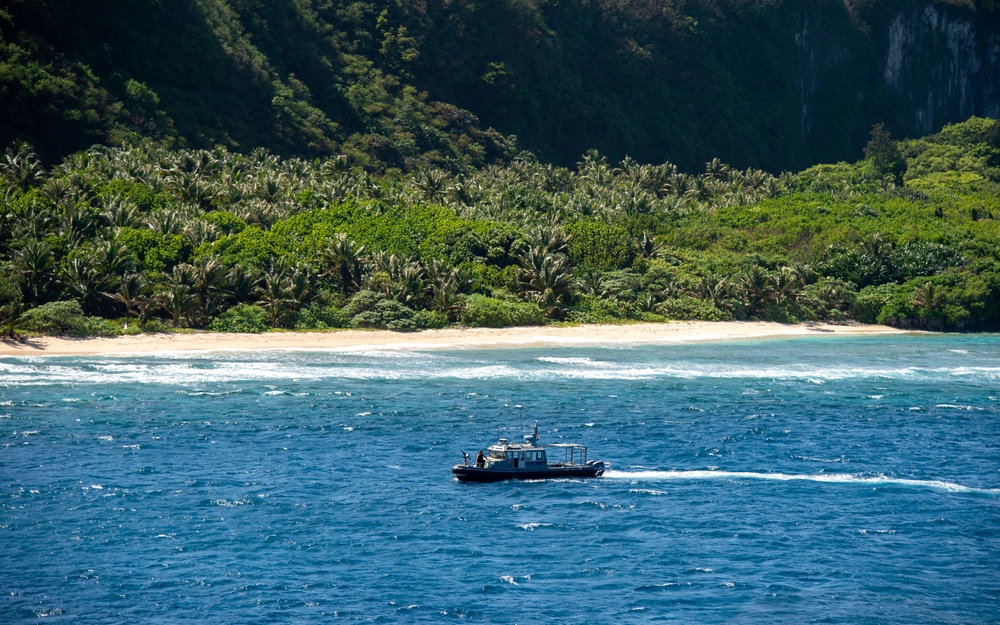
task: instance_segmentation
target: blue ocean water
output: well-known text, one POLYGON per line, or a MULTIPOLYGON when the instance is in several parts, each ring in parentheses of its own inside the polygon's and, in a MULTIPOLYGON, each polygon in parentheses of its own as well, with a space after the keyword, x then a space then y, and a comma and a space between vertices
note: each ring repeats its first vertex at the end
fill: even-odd
POLYGON ((1000 623, 1000 335, 847 337, 835 336, 694 344, 432 351, 357 350, 0 359, 0 621, 85 623, 462 622, 519 623, 1000 623), (454 481, 449 468, 471 453, 537 420, 544 442, 581 442, 613 468, 600 479, 467 484, 454 481))

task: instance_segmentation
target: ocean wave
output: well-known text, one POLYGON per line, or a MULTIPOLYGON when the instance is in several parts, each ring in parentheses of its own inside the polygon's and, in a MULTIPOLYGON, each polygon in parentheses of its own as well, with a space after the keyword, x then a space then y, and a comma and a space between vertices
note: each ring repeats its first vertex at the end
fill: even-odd
POLYGON ((562 357, 544 356, 536 358, 536 361, 540 362, 564 365, 604 368, 615 367, 614 363, 606 361, 597 360, 587 357, 562 357))
MULTIPOLYGON (((712 379, 771 380, 821 384, 839 380, 865 379, 915 381, 944 381, 956 379, 1000 381, 1000 367, 982 366, 940 367, 876 367, 841 365, 822 366, 799 363, 771 366, 757 366, 732 362, 707 363, 679 361, 649 362, 617 362, 578 356, 539 356, 527 361, 513 359, 485 360, 440 353, 431 357, 419 352, 369 350, 355 353, 270 353, 207 355, 123 357, 115 356, 52 360, 17 358, 0 361, 0 387, 44 385, 137 384, 158 384, 191 386, 248 381, 276 382, 280 381, 449 379, 588 380, 712 379)), ((209 394, 203 386, 196 391, 209 394)))
POLYGON ((879 486, 892 485, 923 488, 959 493, 973 493, 993 495, 1000 495, 1000 488, 978 488, 941 480, 925 480, 889 477, 883 475, 843 474, 793 474, 762 472, 698 470, 681 471, 621 471, 611 470, 604 473, 604 478, 641 481, 692 480, 760 480, 783 481, 809 481, 823 483, 858 484, 879 486))

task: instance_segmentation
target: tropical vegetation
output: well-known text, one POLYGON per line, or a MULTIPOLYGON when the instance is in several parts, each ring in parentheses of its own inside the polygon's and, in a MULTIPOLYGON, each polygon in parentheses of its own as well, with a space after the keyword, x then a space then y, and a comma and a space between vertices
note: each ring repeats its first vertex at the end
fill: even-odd
POLYGON ((147 140, 77 152, 47 168, 28 144, 13 143, 0 158, 0 319, 5 333, 105 334, 187 328, 254 333, 274 328, 317 330, 346 327, 412 330, 456 323, 479 326, 645 321, 673 319, 870 322, 935 330, 978 330, 1000 328, 1000 123, 974 117, 919 140, 894 141, 882 127, 873 128, 863 161, 812 166, 796 174, 733 168, 713 159, 701 173, 686 173, 672 163, 613 162, 590 150, 571 168, 542 163, 526 152, 506 163, 452 170, 432 167, 378 174, 340 158, 283 158, 258 148, 245 155, 222 147, 209 150, 182 149, 147 140))

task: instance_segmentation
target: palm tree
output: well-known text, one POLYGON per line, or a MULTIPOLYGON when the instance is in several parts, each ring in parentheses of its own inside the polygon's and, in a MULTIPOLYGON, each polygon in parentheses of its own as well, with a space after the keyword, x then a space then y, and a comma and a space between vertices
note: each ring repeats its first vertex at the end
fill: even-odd
POLYGON ((121 276, 127 272, 133 270, 136 264, 136 259, 127 246, 118 239, 99 240, 96 247, 99 270, 106 277, 111 278, 121 276))
POLYGON ((6 186, 5 192, 8 198, 14 191, 25 192, 41 180, 44 173, 41 162, 28 144, 20 142, 15 145, 7 148, 3 156, 0 160, 0 178, 6 186))
POLYGON ((101 292, 101 294, 123 305, 125 309, 125 318, 124 329, 128 330, 129 317, 133 310, 138 310, 139 306, 145 301, 144 293, 146 284, 143 275, 139 273, 128 273, 123 276, 119 282, 117 291, 113 293, 101 292))
POLYGON ((258 295, 272 325, 279 326, 288 309, 295 303, 292 293, 292 285, 285 272, 276 267, 269 271, 266 271, 258 287, 258 295))
POLYGON ((774 277, 773 282, 774 293, 773 296, 776 303, 783 304, 789 304, 797 301, 800 289, 803 285, 803 281, 802 277, 796 269, 786 266, 782 266, 774 277))
POLYGON ((200 260, 194 267, 194 288, 198 296, 198 301, 200 305, 202 321, 212 317, 218 312, 220 299, 226 275, 226 268, 218 258, 212 257, 207 257, 200 260))
POLYGON ((20 278, 22 291, 28 304, 35 305, 42 303, 57 283, 56 266, 53 252, 46 243, 40 240, 28 240, 21 249, 13 254, 14 266, 20 278))
POLYGON ((447 178, 446 173, 439 170, 421 169, 412 175, 411 184, 418 193, 422 201, 432 203, 439 204, 444 201, 445 182, 447 178))
POLYGON ((455 313, 459 307, 459 296, 471 283, 465 271, 459 268, 450 266, 439 260, 434 260, 426 271, 428 279, 428 288, 431 294, 431 307, 453 318, 455 313))
POLYGON ((292 300, 292 307, 294 311, 300 309, 309 303, 315 296, 313 289, 312 272, 308 265, 293 267, 287 274, 290 296, 292 300))
POLYGON ((220 290, 230 304, 237 304, 250 301, 257 288, 259 278, 255 273, 245 271, 241 265, 235 265, 230 269, 221 285, 220 290))
POLYGON ((16 338, 16 329, 22 318, 25 309, 23 304, 21 291, 15 280, 11 280, 6 276, 0 274, 0 325, 5 333, 11 340, 16 338))
POLYGON ((146 225, 151 229, 163 235, 179 234, 184 230, 184 220, 182 214, 176 210, 161 210, 148 216, 145 220, 146 225))
POLYGON ((918 308, 933 314, 939 313, 946 303, 946 295, 931 282, 927 281, 922 285, 914 290, 911 300, 912 304, 918 308))
POLYGON ((387 296, 403 304, 414 304, 424 292, 426 287, 425 280, 425 271, 419 263, 411 261, 401 265, 394 271, 390 273, 390 279, 387 296))
POLYGON ((347 294, 353 293, 360 287, 362 278, 362 255, 365 248, 348 239, 347 235, 343 233, 337 233, 322 253, 322 259, 328 269, 320 275, 327 277, 337 276, 342 293, 347 294))
POLYGON ((571 293, 574 281, 565 256, 546 253, 542 247, 530 247, 517 256, 522 267, 520 292, 529 299, 538 303, 548 317, 557 316, 561 305, 571 293))
POLYGON ((96 314, 98 307, 98 298, 103 288, 107 288, 107 275, 102 273, 94 259, 83 255, 77 255, 68 260, 61 272, 63 284, 80 303, 85 313, 90 314, 96 314))
POLYGON ((190 316, 197 304, 197 299, 190 285, 178 282, 172 281, 157 291, 155 299, 158 304, 170 317, 174 326, 178 327, 183 319, 190 316))
POLYGON ((550 223, 535 226, 529 230, 526 237, 529 248, 537 248, 544 254, 561 254, 565 253, 571 238, 557 223, 550 223))
POLYGON ((158 290, 154 299, 159 306, 171 317, 172 323, 176 327, 185 319, 189 320, 192 313, 196 308, 198 303, 197 294, 194 288, 195 279, 192 266, 181 264, 174 268, 170 282, 163 286, 158 290))
POLYGON ((577 276, 576 285, 584 294, 600 297, 607 297, 609 293, 605 286, 605 280, 602 274, 598 271, 587 271, 577 276))
POLYGON ((763 311, 765 305, 771 301, 774 291, 773 284, 771 278, 765 270, 755 264, 740 276, 739 285, 743 293, 744 302, 752 315, 756 315, 763 311))
POLYGON ((687 293, 713 306, 718 309, 731 312, 737 302, 733 296, 734 287, 728 280, 714 274, 701 278, 694 289, 687 293))
POLYGON ((634 243, 639 255, 645 258, 655 258, 661 254, 663 247, 662 243, 656 242, 655 237, 647 232, 643 232, 641 236, 634 239, 634 243))

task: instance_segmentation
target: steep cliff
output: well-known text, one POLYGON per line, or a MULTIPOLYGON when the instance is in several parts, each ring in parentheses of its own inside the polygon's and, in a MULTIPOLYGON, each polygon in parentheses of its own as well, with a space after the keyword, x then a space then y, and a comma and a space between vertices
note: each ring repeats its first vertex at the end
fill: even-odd
POLYGON ((907 127, 918 134, 926 134, 936 131, 944 124, 975 115, 995 118, 1000 117, 1000 37, 995 17, 951 5, 925 2, 901 11, 891 18, 885 36, 887 47, 884 69, 884 79, 889 91, 906 101, 909 115, 907 127))
POLYGON ((520 149, 529 149, 545 160, 568 165, 592 147, 615 160, 628 155, 645 162, 673 161, 689 171, 716 157, 738 166, 781 170, 858 157, 873 124, 882 122, 897 136, 919 136, 973 115, 1000 117, 1000 16, 993 0, 394 0, 179 0, 175 3, 129 0, 111 9, 102 1, 11 0, 0 15, 0 143, 26 139, 50 161, 92 144, 146 136, 192 146, 222 145, 245 151, 259 146, 286 155, 321 156, 343 152, 351 163, 373 168, 457 168, 511 158, 520 149))

